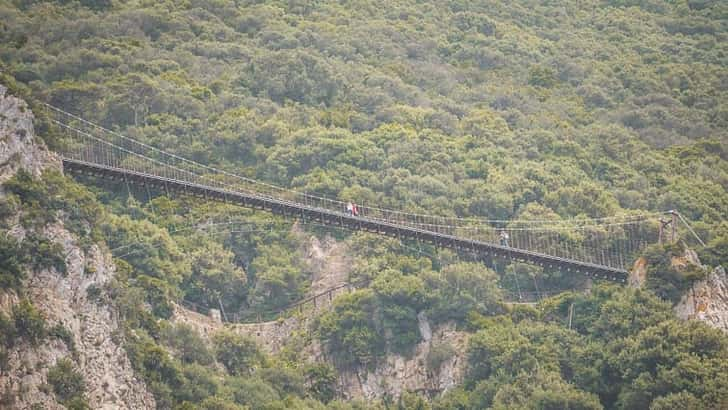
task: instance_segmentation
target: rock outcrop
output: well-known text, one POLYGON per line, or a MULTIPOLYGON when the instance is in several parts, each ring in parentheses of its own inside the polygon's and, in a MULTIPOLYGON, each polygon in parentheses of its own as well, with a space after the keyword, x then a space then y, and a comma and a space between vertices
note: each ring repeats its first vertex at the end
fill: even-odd
MULTIPOLYGON (((115 267, 109 254, 97 246, 81 247, 76 237, 58 221, 41 228, 40 234, 62 247, 67 270, 64 274, 51 269, 28 272, 22 290, 22 297, 27 297, 45 318, 48 326, 61 325, 70 332, 74 351, 62 341, 55 338, 47 338, 35 346, 21 341, 7 351, 8 357, 6 368, 0 374, 0 390, 3 400, 2 408, 26 409, 31 408, 62 409, 47 383, 47 371, 59 358, 70 357, 84 378, 88 403, 93 409, 155 409, 155 401, 142 381, 136 377, 125 351, 121 346, 119 321, 113 307, 95 301, 93 289, 101 289, 114 275, 115 267)), ((21 168, 37 176, 46 168, 60 169, 60 161, 34 138, 33 115, 23 100, 7 95, 5 87, 0 86, 0 183, 5 181, 21 168)), ((0 310, 7 315, 20 300, 21 295, 13 291, 0 291, 0 310)), ((19 239, 25 236, 25 229, 16 223, 8 234, 19 239)))
POLYGON ((702 321, 709 325, 722 331, 728 334, 728 277, 725 271, 722 267, 718 267, 704 279, 695 283, 682 297, 678 304, 675 307, 675 311, 678 317, 685 320, 693 319, 702 321))
POLYGON ((21 99, 7 95, 8 89, 0 84, 0 185, 14 175, 17 170, 21 168, 31 173, 35 176, 39 176, 43 169, 52 168, 60 170, 61 163, 58 157, 47 150, 43 144, 36 141, 33 124, 34 116, 25 102, 21 99))
POLYGON ((628 286, 635 288, 641 288, 645 284, 647 276, 648 265, 646 257, 641 257, 636 260, 632 269, 628 277, 628 286))
MULTIPOLYGON (((386 397, 398 397, 406 391, 413 391, 422 393, 430 396, 439 394, 452 388, 462 382, 466 368, 466 359, 467 333, 455 330, 454 325, 446 325, 433 330, 429 340, 425 339, 416 345, 411 356, 407 357, 390 353, 372 370, 362 367, 340 372, 340 388, 345 398, 378 399, 386 397), (446 346, 449 352, 435 368, 428 367, 428 356, 436 349, 442 349, 446 346)), ((421 319, 420 327, 424 326, 421 319)))

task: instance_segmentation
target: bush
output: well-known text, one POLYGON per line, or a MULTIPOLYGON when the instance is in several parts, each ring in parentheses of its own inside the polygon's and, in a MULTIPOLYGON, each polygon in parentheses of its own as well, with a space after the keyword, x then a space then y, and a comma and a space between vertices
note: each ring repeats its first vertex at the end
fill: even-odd
POLYGON ((646 284, 646 288, 652 291, 661 298, 673 303, 677 303, 686 290, 697 280, 703 279, 706 274, 705 270, 697 266, 689 265, 682 267, 678 270, 672 266, 672 258, 684 255, 685 251, 684 245, 680 243, 662 245, 656 244, 646 248, 643 254, 648 262, 648 270, 646 284))
POLYGON ((21 246, 12 238, 8 237, 6 232, 0 232, 0 258, 3 262, 0 265, 0 289, 19 289, 25 276, 25 273, 22 265, 25 261, 26 255, 21 246))
POLYGON ((17 172, 12 178, 5 182, 4 186, 7 191, 16 195, 24 205, 33 205, 40 208, 47 208, 49 203, 49 196, 47 188, 41 179, 34 178, 32 174, 21 168, 17 172))
POLYGON ((12 314, 15 329, 17 336, 28 340, 31 344, 35 345, 47 336, 47 332, 45 318, 32 304, 28 299, 23 299, 19 304, 13 307, 12 314))
POLYGON ((438 370, 443 363, 451 358, 455 354, 455 350, 452 345, 446 342, 432 345, 426 359, 426 363, 428 370, 433 371, 438 370))
POLYGON ((53 388, 53 390, 59 402, 70 408, 74 408, 78 409, 89 408, 83 397, 86 388, 83 376, 75 370, 72 361, 66 358, 58 360, 54 366, 49 369, 47 377, 48 382, 53 388))
POLYGON ((12 346, 16 337, 17 333, 15 326, 14 321, 10 320, 4 313, 0 312, 0 346, 8 347, 12 346))
POLYGON ((386 341, 375 320, 375 296, 371 290, 363 290, 340 296, 334 302, 332 310, 321 315, 314 325, 320 340, 326 344, 338 362, 348 366, 360 364, 372 364, 385 353, 386 341))
POLYGON ((307 366, 305 370, 306 383, 309 391, 314 398, 324 403, 328 403, 335 397, 336 391, 336 374, 334 368, 327 364, 323 363, 318 363, 307 366))
POLYGON ((262 369, 256 373, 256 377, 259 377, 267 382, 277 390, 281 396, 290 395, 303 396, 305 393, 305 380, 303 375, 300 370, 288 367, 281 363, 278 363, 278 365, 262 369))
POLYGON ((213 342, 217 359, 222 363, 230 374, 235 375, 247 375, 252 373, 254 369, 261 365, 264 360, 264 356, 253 339, 240 335, 238 335, 226 330, 223 330, 216 333, 213 337, 213 342))
POLYGON ((30 261, 34 270, 53 269, 65 276, 67 272, 67 266, 65 260, 63 245, 51 241, 46 237, 33 233, 26 238, 23 244, 27 253, 28 251, 30 261))
POLYGON ((0 373, 8 370, 9 358, 9 354, 7 350, 3 347, 0 347, 0 373))
POLYGON ((179 324, 166 328, 162 332, 163 338, 168 346, 172 348, 176 351, 179 358, 183 363, 198 363, 204 365, 209 365, 214 361, 214 357, 208 348, 205 342, 195 330, 191 326, 184 324, 179 324))
POLYGON ((254 409, 264 408, 265 404, 273 403, 281 399, 277 392, 272 386, 257 378, 243 378, 235 377, 228 380, 227 388, 229 389, 235 402, 244 406, 249 406, 254 409))
POLYGON ((57 323, 48 330, 48 336, 56 338, 64 342, 67 347, 71 352, 75 352, 75 342, 72 334, 62 323, 57 323))
POLYGON ((185 402, 197 403, 201 402, 207 398, 216 394, 218 390, 218 383, 216 374, 207 368, 197 364, 192 364, 183 367, 182 371, 183 375, 183 384, 179 387, 173 390, 173 397, 180 402, 185 402))

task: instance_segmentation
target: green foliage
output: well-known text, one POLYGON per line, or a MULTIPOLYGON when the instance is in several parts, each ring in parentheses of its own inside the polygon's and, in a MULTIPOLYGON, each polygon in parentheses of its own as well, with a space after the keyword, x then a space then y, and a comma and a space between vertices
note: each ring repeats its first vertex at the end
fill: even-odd
POLYGON ((208 348, 205 342, 195 329, 188 325, 182 324, 166 327, 162 332, 165 343, 175 351, 177 352, 177 356, 184 364, 197 363, 203 365, 209 365, 214 361, 214 357, 212 353, 208 348))
POLYGON ((90 409, 84 398, 86 385, 82 374, 75 369, 72 361, 66 358, 62 358, 57 361, 55 365, 48 370, 47 378, 48 382, 53 388, 53 390, 59 402, 70 409, 90 409))
POLYGON ((662 246, 657 244, 647 247, 643 254, 647 260, 648 266, 647 280, 646 287, 662 298, 673 303, 677 303, 686 290, 691 286, 693 282, 704 278, 707 272, 701 268, 690 264, 680 267, 675 266, 672 262, 673 258, 683 258, 685 253, 684 246, 679 243, 672 245, 666 245, 662 246))
POLYGON ((7 349, 3 346, 0 346, 0 372, 4 372, 8 370, 9 370, 9 362, 10 356, 7 349))
POLYGON ((67 266, 65 260, 65 253, 62 245, 58 243, 53 242, 46 237, 35 233, 32 233, 27 236, 23 242, 24 247, 23 252, 26 253, 31 265, 34 270, 52 269, 64 275, 67 273, 67 266))
POLYGON ((89 239, 99 239, 99 232, 93 228, 101 215, 101 208, 89 191, 56 171, 46 170, 40 178, 36 178, 21 168, 13 177, 4 183, 4 188, 19 198, 23 211, 23 221, 25 225, 33 227, 41 227, 57 218, 63 221, 65 227, 82 237, 89 239))
POLYGON ((429 287, 433 289, 433 296, 434 302, 429 312, 432 319, 439 322, 451 320, 463 321, 469 312, 476 312, 484 314, 492 314, 500 312, 500 307, 499 303, 503 296, 501 291, 498 287, 498 277, 496 273, 479 263, 457 263, 443 268, 440 272, 428 274, 425 279, 429 287))
POLYGON ((558 374, 541 372, 530 375, 522 374, 510 384, 499 388, 493 399, 492 408, 497 409, 517 408, 530 409, 567 409, 590 410, 599 410, 603 408, 599 401, 597 396, 579 390, 571 384, 564 382, 558 374))
POLYGON ((14 323, 15 332, 16 336, 21 338, 35 345, 41 342, 47 335, 47 330, 45 318, 40 311, 38 311, 28 299, 22 299, 19 304, 13 306, 12 313, 12 319, 14 323))
POLYGON ((711 266, 722 266, 727 269, 728 253, 728 223, 724 222, 717 227, 712 237, 708 242, 706 247, 700 251, 701 261, 711 266))
MULTIPOLYGON (((230 401, 223 398, 217 397, 208 397, 201 403, 199 408, 206 410, 244 410, 248 408, 246 407, 240 406, 230 401)), ((195 406, 190 405, 190 408, 195 408, 195 406)))
POLYGON ((56 324, 48 329, 48 336, 51 337, 56 338, 64 342, 67 347, 72 353, 76 353, 75 347, 75 343, 72 332, 61 323, 56 324))
POLYGON ((426 359, 426 365, 429 371, 437 371, 443 363, 453 357, 455 350, 452 345, 446 342, 441 343, 432 345, 426 359))
POLYGON ((303 396, 305 393, 305 377, 299 370, 280 363, 276 363, 276 365, 264 368, 255 374, 268 383, 276 389, 282 397, 288 395, 303 396))
POLYGON ((691 400, 687 395, 692 395, 703 408, 709 403, 723 403, 726 399, 724 390, 717 386, 723 382, 724 358, 728 351, 725 339, 718 331, 696 322, 682 324, 673 319, 670 306, 647 292, 611 287, 596 287, 590 296, 564 294, 543 304, 543 321, 524 320, 513 322, 504 317, 489 318, 474 322, 482 328, 470 338, 468 352, 470 365, 467 386, 471 386, 470 405, 476 408, 488 407, 499 408, 644 408, 680 400, 691 400), (573 306, 573 331, 565 327, 569 306, 573 306))
POLYGON ((410 274, 406 276, 395 270, 386 270, 377 277, 372 284, 380 309, 376 312, 380 315, 380 321, 376 324, 384 333, 388 345, 391 350, 400 354, 408 352, 420 339, 420 333, 417 324, 417 313, 425 308, 427 301, 427 297, 423 280, 410 274))
POLYGON ((540 87, 549 88, 553 87, 557 82, 556 74, 551 68, 547 67, 535 67, 530 70, 529 75, 529 84, 540 87))
POLYGON ((235 377, 228 379, 228 386, 236 403, 256 409, 261 409, 270 404, 274 404, 281 399, 276 389, 258 378, 241 378, 235 377))
POLYGON ((12 347, 14 341, 17 334, 17 330, 15 327, 15 323, 13 319, 8 317, 2 312, 0 312, 0 346, 5 348, 12 347))
MULTIPOLYGON (((78 2, 10 2, 0 6, 1 82, 28 99, 48 101, 141 141, 222 168, 306 192, 411 212, 477 218, 555 219, 677 209, 694 222, 709 245, 699 255, 709 265, 726 265, 727 165, 724 43, 726 6, 720 2, 595 1, 577 2, 452 2, 435 7, 425 2, 358 3, 252 2, 131 3, 83 0, 78 2)), ((518 264, 498 268, 501 278, 480 264, 454 263, 443 252, 429 259, 374 235, 351 235, 352 278, 369 288, 341 297, 318 319, 314 330, 338 366, 372 365, 388 351, 407 354, 420 339, 417 316, 424 312, 434 326, 451 321, 477 330, 471 339, 469 383, 434 401, 433 408, 599 408, 608 408, 727 407, 721 394, 723 348, 699 345, 697 335, 714 344, 714 336, 703 329, 670 322, 670 306, 651 294, 672 301, 703 272, 670 269, 669 250, 646 250, 653 262, 646 292, 596 286, 590 296, 567 293, 535 307, 503 308, 498 283, 505 288, 578 287, 583 281, 565 273, 518 264), (651 349, 663 337, 674 345, 651 349)), ((46 224, 60 218, 84 243, 104 239, 116 258, 117 276, 105 295, 122 313, 130 359, 163 408, 316 408, 303 397, 300 371, 264 360, 252 343, 229 336, 218 338, 213 353, 189 329, 168 326, 172 303, 184 299, 206 308, 222 306, 231 317, 265 313, 303 298, 310 280, 298 238, 277 220, 269 233, 209 234, 177 227, 228 215, 231 208, 182 199, 146 198, 141 202, 111 181, 99 195, 102 207, 88 190, 51 171, 38 180, 21 172, 4 185, 8 200, 0 203, 2 224, 19 209, 28 234, 26 244, 0 238, 0 287, 19 290, 24 267, 63 269, 61 248, 37 235, 46 224), (234 375, 211 376, 215 357, 234 375)), ((322 401, 333 398, 332 374, 321 369, 305 374, 305 388, 322 401)), ((49 144, 63 143, 41 111, 31 107, 38 118, 34 127, 49 144)), ((16 320, 0 320, 3 342, 10 345, 19 338, 16 320)), ((407 394, 392 405, 427 407, 420 398, 407 394)), ((332 402, 331 408, 368 408, 377 404, 332 402)), ((29 308, 20 324, 41 323, 29 308)), ((565 232, 564 236, 577 247, 583 233, 565 232)), ((29 341, 43 336, 44 325, 27 336, 29 341)), ((264 218, 247 211, 241 215, 259 223, 264 218)))
POLYGON ((427 399, 419 395, 412 393, 408 392, 404 392, 399 398, 397 404, 395 408, 398 410, 431 410, 432 408, 430 404, 427 399))
POLYGON ((218 361, 222 363, 230 374, 235 375, 248 375, 263 364, 264 358, 255 341, 247 337, 236 334, 226 330, 222 330, 214 334, 213 338, 213 342, 215 350, 215 355, 218 361))
POLYGON ((329 365, 325 364, 315 364, 305 367, 305 373, 306 382, 309 391, 314 398, 324 403, 328 403, 335 397, 337 380, 335 369, 329 365))
POLYGON ((321 340, 327 343, 337 362, 345 366, 373 364, 385 351, 385 339, 375 320, 376 299, 374 293, 370 290, 362 290, 338 297, 335 301, 331 310, 321 315, 316 321, 315 327, 321 340))
POLYGON ((140 374, 150 387, 158 399, 163 402, 172 402, 172 388, 177 388, 182 384, 180 366, 171 358, 169 354, 163 347, 156 344, 152 338, 140 331, 132 338, 127 341, 126 349, 132 363, 136 371, 140 374))
POLYGON ((3 262, 0 266, 0 289, 19 289, 25 276, 23 265, 27 256, 20 244, 15 240, 7 235, 7 232, 0 231, 0 258, 3 262))

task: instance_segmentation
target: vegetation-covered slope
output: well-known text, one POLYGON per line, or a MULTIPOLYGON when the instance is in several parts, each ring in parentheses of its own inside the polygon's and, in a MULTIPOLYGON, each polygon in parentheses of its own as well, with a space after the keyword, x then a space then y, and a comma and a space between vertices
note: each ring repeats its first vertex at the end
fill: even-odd
MULTIPOLYGON (((625 210, 679 210, 693 221, 708 245, 700 256, 714 267, 728 261, 728 171, 727 6, 721 2, 599 1, 527 2, 414 1, 350 2, 263 1, 0 2, 0 61, 25 95, 43 100, 170 151, 266 181, 326 196, 417 212, 502 219, 614 215, 625 210)), ((457 263, 451 255, 425 256, 397 244, 357 236, 354 276, 368 288, 339 300, 334 310, 316 323, 317 336, 349 367, 373 362, 387 351, 404 353, 420 338, 415 314, 425 310, 436 323, 453 320, 472 331, 471 371, 464 386, 441 399, 442 408, 522 407, 523 403, 579 403, 584 408, 668 408, 684 402, 703 407, 727 402, 718 375, 725 374, 726 340, 698 324, 684 325, 669 319, 669 307, 646 293, 606 288, 589 297, 566 295, 541 312, 511 312, 498 304, 501 286, 569 285, 575 279, 521 265, 510 266, 504 279, 480 265, 457 263), (566 309, 573 301, 582 323, 564 330, 566 309), (686 341, 663 348, 654 343, 672 338, 686 341)), ((278 308, 303 296, 309 280, 293 237, 280 220, 260 232, 211 236, 179 227, 235 213, 258 223, 269 217, 189 200, 99 190, 73 218, 91 219, 95 240, 104 240, 119 258, 119 287, 107 294, 122 307, 130 329, 140 335, 129 351, 163 407, 217 400, 249 404, 233 392, 266 391, 265 402, 307 396, 297 355, 285 359, 299 373, 270 376, 268 387, 252 386, 238 365, 226 366, 231 378, 223 382, 210 376, 213 360, 179 356, 155 368, 161 346, 175 349, 164 320, 171 314, 170 302, 182 299, 247 315, 278 308), (186 382, 210 387, 203 393, 186 397, 186 382)), ((68 205, 50 200, 68 188, 52 176, 43 183, 29 183, 22 174, 8 189, 25 209, 52 210, 68 205)), ((242 366, 276 368, 262 359, 242 366)), ((676 284, 660 295, 675 295, 676 284)))

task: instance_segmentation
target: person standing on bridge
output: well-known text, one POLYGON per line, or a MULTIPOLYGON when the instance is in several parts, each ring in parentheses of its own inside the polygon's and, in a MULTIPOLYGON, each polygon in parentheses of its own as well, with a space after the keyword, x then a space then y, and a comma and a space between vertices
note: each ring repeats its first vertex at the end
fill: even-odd
POLYGON ((500 236, 499 234, 500 240, 500 245, 503 246, 508 247, 509 245, 508 243, 509 237, 508 233, 504 229, 500 231, 500 236))
POLYGON ((352 203, 352 215, 355 216, 359 216, 359 210, 357 205, 355 204, 357 203, 352 203))
POLYGON ((354 204, 350 201, 348 201, 346 207, 346 211, 348 215, 353 215, 354 209, 354 204))

